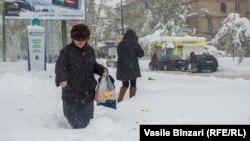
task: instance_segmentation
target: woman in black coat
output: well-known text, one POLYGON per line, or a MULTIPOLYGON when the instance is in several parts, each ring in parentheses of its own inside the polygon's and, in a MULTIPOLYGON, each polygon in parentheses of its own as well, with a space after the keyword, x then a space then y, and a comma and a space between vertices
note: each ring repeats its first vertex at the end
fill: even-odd
POLYGON ((137 77, 141 77, 140 69, 138 60, 138 56, 140 58, 144 56, 144 52, 139 43, 138 42, 138 37, 135 32, 131 29, 128 29, 125 34, 122 40, 118 45, 117 52, 118 56, 117 69, 117 76, 116 74, 117 80, 123 81, 122 82, 122 86, 120 89, 119 97, 118 98, 118 102, 122 101, 125 94, 128 88, 130 82, 130 94, 129 96, 130 98, 136 95, 136 81, 137 77))
POLYGON ((83 128, 87 126, 91 118, 93 118, 93 112, 94 108, 93 101, 94 103, 95 90, 97 83, 95 79, 94 74, 103 75, 107 73, 107 69, 102 66, 96 62, 95 54, 94 50, 91 46, 87 44, 87 39, 88 41, 90 35, 90 31, 86 25, 82 24, 78 24, 73 27, 71 31, 71 36, 74 41, 66 46, 60 51, 60 55, 56 63, 55 71, 56 75, 56 85, 61 86, 62 90, 62 95, 64 116, 66 117, 70 125, 74 128, 83 128))
POLYGON ((192 52, 190 53, 190 57, 191 71, 192 73, 196 73, 197 71, 197 58, 194 52, 192 52))

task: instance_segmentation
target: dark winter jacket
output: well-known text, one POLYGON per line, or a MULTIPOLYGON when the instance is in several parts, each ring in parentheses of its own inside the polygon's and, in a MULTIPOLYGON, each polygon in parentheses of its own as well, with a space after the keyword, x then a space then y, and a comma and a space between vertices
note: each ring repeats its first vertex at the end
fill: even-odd
POLYGON ((126 81, 130 80, 135 79, 138 77, 141 77, 140 69, 138 59, 139 56, 140 58, 144 56, 144 52, 139 43, 138 42, 138 38, 136 34, 133 30, 129 29, 130 30, 127 30, 124 36, 122 41, 118 44, 117 53, 118 54, 117 75, 116 73, 117 80, 126 81))
POLYGON ((68 45, 61 50, 60 55, 56 63, 55 71, 56 75, 56 85, 59 86, 61 81, 67 81, 67 84, 68 83, 66 87, 62 89, 62 99, 65 101, 79 103, 87 103, 93 100, 94 100, 95 91, 96 85, 97 83, 95 79, 94 74, 102 75, 103 71, 105 68, 101 65, 96 62, 95 54, 94 49, 90 46, 86 44, 84 48, 78 48, 72 41, 72 43, 68 45))

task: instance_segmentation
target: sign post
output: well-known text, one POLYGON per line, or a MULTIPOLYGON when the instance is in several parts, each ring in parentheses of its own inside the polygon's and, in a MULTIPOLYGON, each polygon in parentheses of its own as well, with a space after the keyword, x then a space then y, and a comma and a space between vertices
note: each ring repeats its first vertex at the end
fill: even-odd
POLYGON ((28 35, 28 71, 42 71, 42 70, 46 71, 46 58, 45 37, 45 28, 37 25, 33 26, 34 25, 31 25, 27 27, 28 35))

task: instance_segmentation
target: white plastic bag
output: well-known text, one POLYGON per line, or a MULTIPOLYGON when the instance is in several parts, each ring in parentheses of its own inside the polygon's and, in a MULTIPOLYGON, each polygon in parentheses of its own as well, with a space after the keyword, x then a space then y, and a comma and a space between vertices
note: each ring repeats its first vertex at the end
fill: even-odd
POLYGON ((98 84, 95 96, 95 100, 97 103, 97 105, 101 105, 115 109, 116 109, 116 99, 115 90, 114 81, 113 83, 109 77, 109 75, 105 75, 107 76, 101 76, 103 77, 99 78, 98 84))

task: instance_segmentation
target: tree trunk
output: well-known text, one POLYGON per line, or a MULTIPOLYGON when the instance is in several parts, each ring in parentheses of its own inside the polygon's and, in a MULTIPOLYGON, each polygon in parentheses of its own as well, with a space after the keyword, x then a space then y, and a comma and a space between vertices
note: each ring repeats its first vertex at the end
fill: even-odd
POLYGON ((6 52, 7 51, 6 44, 6 36, 5 21, 5 9, 4 0, 2 4, 4 4, 1 6, 3 6, 2 10, 3 8, 2 17, 2 21, 3 19, 2 24, 2 35, 3 47, 3 51, 2 49, 3 53, 3 62, 6 62, 7 61, 6 52))
POLYGON ((62 47, 66 46, 68 44, 67 39, 67 25, 66 20, 62 20, 61 22, 62 36, 62 47))

